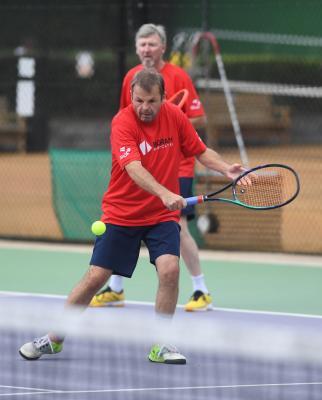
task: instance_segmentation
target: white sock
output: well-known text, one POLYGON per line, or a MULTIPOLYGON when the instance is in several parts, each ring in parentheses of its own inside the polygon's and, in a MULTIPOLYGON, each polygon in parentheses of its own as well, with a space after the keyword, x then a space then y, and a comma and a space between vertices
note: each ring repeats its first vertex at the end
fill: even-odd
POLYGON ((206 294, 209 293, 205 283, 204 276, 202 273, 201 275, 195 276, 191 276, 193 284, 193 291, 195 291, 199 290, 206 294))
POLYGON ((112 275, 109 282, 109 287, 113 290, 111 291, 120 292, 123 290, 123 276, 116 275, 112 275))

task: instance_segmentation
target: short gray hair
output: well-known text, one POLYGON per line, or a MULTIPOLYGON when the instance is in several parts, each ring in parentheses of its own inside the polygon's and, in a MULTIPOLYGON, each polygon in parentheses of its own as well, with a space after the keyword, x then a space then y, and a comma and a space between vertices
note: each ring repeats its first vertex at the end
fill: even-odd
POLYGON ((150 36, 154 34, 156 34, 160 37, 162 44, 166 45, 167 37, 166 39, 166 34, 164 26, 160 25, 157 25, 150 23, 141 26, 137 32, 135 38, 135 42, 136 42, 141 38, 145 38, 150 36))

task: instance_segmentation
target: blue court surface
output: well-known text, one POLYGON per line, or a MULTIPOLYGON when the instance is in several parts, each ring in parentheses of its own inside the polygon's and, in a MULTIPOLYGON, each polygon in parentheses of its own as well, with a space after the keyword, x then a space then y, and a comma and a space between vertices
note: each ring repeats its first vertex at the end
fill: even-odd
MULTIPOLYGON (((205 337, 195 338, 193 346, 189 347, 189 341, 182 334, 182 343, 174 343, 187 358, 187 365, 168 365, 151 363, 146 358, 152 343, 149 338, 144 341, 144 335, 154 313, 152 304, 128 302, 124 308, 111 308, 89 309, 85 312, 86 317, 97 317, 102 318, 108 339, 104 340, 104 335, 96 335, 98 328, 93 325, 93 337, 83 337, 67 336, 62 353, 54 355, 47 355, 36 361, 23 360, 18 353, 19 346, 36 336, 47 332, 38 332, 37 322, 30 321, 28 328, 14 330, 10 322, 7 328, 2 318, 0 327, 2 347, 0 362, 0 397, 11 399, 86 399, 95 400, 118 399, 122 400, 163 399, 180 400, 184 399, 281 400, 309 400, 322 398, 322 363, 315 359, 314 354, 321 354, 321 348, 314 348, 320 344, 313 342, 308 334, 322 332, 322 318, 315 316, 216 309, 199 313, 186 313, 179 307, 175 318, 185 323, 187 338, 198 325, 210 330, 205 337), (133 344, 130 340, 132 333, 129 327, 127 332, 121 332, 113 321, 125 321, 139 310, 143 341, 133 344), (270 339, 258 337, 258 332, 271 331, 274 342, 274 355, 269 347, 270 339), (248 343, 250 356, 243 350, 236 355, 234 351, 239 341, 248 343), (225 347, 225 342, 233 344, 230 349, 220 349, 220 342, 225 347), (225 326, 225 338, 219 337, 218 332, 225 326), (257 353, 259 347, 266 357, 257 353), (127 334, 130 342, 123 341, 127 334), (209 341, 205 347, 205 340, 209 341)), ((62 296, 38 296, 27 294, 15 295, 3 292, 0 296, 1 309, 18 300, 22 308, 27 304, 36 308, 40 303, 49 317, 52 309, 62 308, 64 300, 62 296)), ((40 315, 35 315, 35 321, 39 319, 40 315)))

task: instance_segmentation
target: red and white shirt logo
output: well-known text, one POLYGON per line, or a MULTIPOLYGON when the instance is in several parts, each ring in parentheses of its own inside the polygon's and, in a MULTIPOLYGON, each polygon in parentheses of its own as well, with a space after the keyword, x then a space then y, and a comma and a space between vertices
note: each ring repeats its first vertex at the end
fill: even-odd
POLYGON ((128 147, 127 149, 125 146, 121 146, 123 147, 120 147, 120 160, 124 159, 125 158, 130 154, 131 150, 132 149, 128 147))
POLYGON ((143 155, 146 155, 148 153, 152 150, 152 146, 146 141, 142 141, 139 146, 141 151, 143 155))
POLYGON ((195 99, 191 102, 190 109, 191 110, 199 110, 201 107, 201 103, 199 99, 195 99))

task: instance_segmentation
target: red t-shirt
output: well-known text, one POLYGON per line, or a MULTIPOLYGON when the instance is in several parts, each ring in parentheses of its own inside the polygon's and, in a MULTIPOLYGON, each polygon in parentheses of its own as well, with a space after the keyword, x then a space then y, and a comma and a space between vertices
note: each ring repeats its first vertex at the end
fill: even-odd
POLYGON ((140 188, 129 176, 125 169, 126 165, 135 160, 141 161, 143 167, 147 169, 159 183, 175 193, 179 193, 178 176, 179 166, 182 155, 189 157, 203 153, 206 147, 187 118, 177 106, 165 102, 161 107, 158 115, 152 122, 148 123, 141 122, 136 115, 132 105, 123 109, 113 118, 111 134, 112 162, 111 178, 108 189, 103 198, 102 208, 104 213, 102 218, 103 222, 126 226, 136 226, 151 225, 170 220, 179 221, 179 211, 170 211, 165 207, 160 199, 140 188))
MULTIPOLYGON (((182 68, 166 62, 160 72, 164 79, 166 94, 166 98, 169 98, 182 89, 186 89, 190 92, 188 98, 182 110, 186 114, 188 118, 194 118, 206 115, 190 76, 182 68)), ((128 106, 131 102, 130 90, 131 82, 136 72, 143 69, 142 63, 129 70, 123 81, 120 102, 120 109, 128 106)), ((194 168, 195 160, 193 156, 188 158, 183 158, 180 164, 179 173, 179 177, 194 177, 194 168)))

